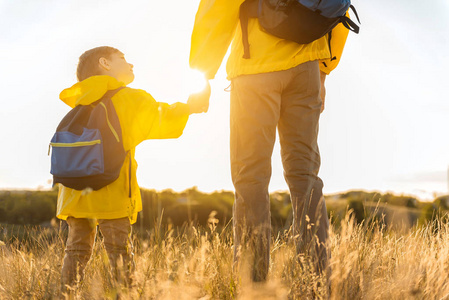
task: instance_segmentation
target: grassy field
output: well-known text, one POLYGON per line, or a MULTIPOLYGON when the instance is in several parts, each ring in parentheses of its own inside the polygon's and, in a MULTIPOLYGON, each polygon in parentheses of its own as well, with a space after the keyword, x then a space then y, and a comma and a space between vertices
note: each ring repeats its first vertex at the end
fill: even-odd
MULTIPOLYGON (((238 274, 232 270, 232 233, 229 227, 218 230, 215 226, 216 221, 211 216, 209 228, 199 228, 192 226, 184 226, 180 228, 157 228, 144 234, 143 238, 135 238, 135 256, 136 266, 132 287, 125 288, 113 280, 108 271, 108 261, 100 238, 97 242, 83 282, 73 293, 72 299, 270 299, 313 299, 314 295, 318 299, 327 299, 327 289, 322 288, 325 279, 318 277, 308 268, 307 257, 296 257, 294 247, 289 240, 288 231, 273 237, 272 245, 270 273, 267 283, 261 284, 250 283, 248 267, 238 274), (298 259, 304 263, 297 263, 298 259)), ((348 214, 342 222, 331 226, 329 246, 331 250, 331 299, 449 299, 449 225, 438 222, 400 232, 383 229, 375 223, 368 222, 357 225, 348 214)), ((64 249, 65 233, 55 228, 35 228, 27 228, 27 241, 12 240, 0 242, 0 299, 63 299, 60 289, 60 272, 64 249)))

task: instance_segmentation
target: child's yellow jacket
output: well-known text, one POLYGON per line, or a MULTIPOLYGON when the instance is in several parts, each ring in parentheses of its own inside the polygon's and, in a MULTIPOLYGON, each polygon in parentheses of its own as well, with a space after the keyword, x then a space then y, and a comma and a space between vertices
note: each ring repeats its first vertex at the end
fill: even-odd
POLYGON ((229 79, 242 75, 262 73, 286 70, 308 61, 320 60, 320 70, 328 74, 336 67, 340 59, 349 30, 341 24, 334 28, 331 41, 332 55, 335 59, 331 61, 327 35, 309 44, 301 45, 294 42, 278 38, 263 31, 257 19, 253 18, 249 20, 248 28, 251 59, 243 59, 243 51, 242 34, 239 19, 239 7, 245 0, 201 0, 195 20, 191 41, 190 66, 205 73, 208 79, 213 79, 232 41, 231 52, 227 64, 227 74, 229 79))
MULTIPOLYGON (((189 106, 184 103, 176 103, 172 105, 156 102, 152 96, 143 90, 124 88, 113 96, 112 100, 121 124, 123 143, 125 151, 129 151, 132 163, 131 170, 131 199, 129 195, 129 157, 126 158, 118 179, 107 186, 97 191, 85 192, 72 189, 60 185, 57 207, 57 218, 66 219, 70 216, 80 218, 111 219, 129 217, 132 223, 136 222, 137 214, 142 208, 140 190, 136 178, 137 163, 134 158, 135 148, 138 144, 147 139, 177 138, 181 135, 188 119, 189 113, 189 106)), ((92 76, 61 92, 60 99, 72 108, 78 105, 88 105, 98 100, 109 90, 116 89, 124 84, 109 76, 92 76)))

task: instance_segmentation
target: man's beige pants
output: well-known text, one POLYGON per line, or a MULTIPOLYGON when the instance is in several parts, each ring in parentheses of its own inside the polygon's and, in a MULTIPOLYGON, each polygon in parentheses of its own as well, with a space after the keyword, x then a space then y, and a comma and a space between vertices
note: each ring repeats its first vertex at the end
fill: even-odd
POLYGON ((125 284, 129 283, 129 276, 134 264, 133 257, 131 236, 131 226, 128 218, 101 220, 68 217, 67 220, 69 230, 62 270, 62 284, 64 289, 67 285, 71 286, 75 284, 78 278, 83 278, 84 270, 91 256, 96 234, 97 221, 104 240, 104 246, 107 252, 113 274, 116 280, 123 280, 125 284))
POLYGON ((251 255, 252 279, 256 281, 266 280, 269 264, 271 228, 270 215, 270 206, 268 188, 271 175, 271 158, 276 136, 276 127, 279 134, 284 175, 290 191, 293 209, 293 231, 298 253, 308 254, 314 261, 316 271, 323 271, 327 264, 327 256, 325 244, 327 239, 329 223, 322 193, 323 184, 318 175, 320 164, 320 157, 317 141, 321 103, 320 92, 320 78, 318 60, 302 64, 290 69, 282 71, 242 76, 232 79, 231 92, 230 133, 231 168, 232 178, 235 189, 235 200, 233 209, 234 245, 234 258, 237 263, 243 250, 247 249, 251 255))

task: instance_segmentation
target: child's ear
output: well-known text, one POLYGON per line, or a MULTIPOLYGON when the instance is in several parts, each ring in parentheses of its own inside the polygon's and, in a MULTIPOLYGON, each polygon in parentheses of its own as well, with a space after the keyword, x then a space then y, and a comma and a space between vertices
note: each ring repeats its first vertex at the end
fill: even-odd
POLYGON ((110 66, 109 62, 106 58, 102 57, 99 60, 99 64, 101 68, 107 71, 109 71, 111 67, 110 66))

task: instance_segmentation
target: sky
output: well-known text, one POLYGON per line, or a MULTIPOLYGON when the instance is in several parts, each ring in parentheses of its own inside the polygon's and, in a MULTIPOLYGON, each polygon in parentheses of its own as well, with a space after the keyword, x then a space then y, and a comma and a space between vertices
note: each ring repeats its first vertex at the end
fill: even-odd
MULTIPOLYGON (((353 1, 362 22, 359 35, 350 33, 340 64, 326 79, 326 108, 321 116, 319 142, 322 159, 320 175, 325 184, 324 193, 328 194, 357 189, 413 195, 425 201, 448 191, 449 139, 447 132, 449 121, 449 86, 445 77, 449 64, 449 0, 434 0, 430 6, 426 1, 411 0, 353 1)), ((1 58, 0 75, 1 90, 0 129, 0 189, 46 189, 51 187, 50 158, 47 154, 49 142, 59 122, 70 109, 58 99, 59 92, 76 82, 75 70, 78 58, 84 51, 97 46, 108 45, 120 49, 134 66, 135 80, 129 87, 144 89, 160 102, 186 102, 189 94, 197 85, 188 64, 191 32, 199 0, 146 1, 90 0, 0 0, 0 52, 1 58)), ((182 137, 172 140, 148 140, 137 147, 136 158, 139 164, 137 175, 140 187, 159 190, 168 189, 179 191, 196 186, 200 191, 233 190, 229 164, 229 93, 223 90, 230 84, 226 79, 225 61, 213 81, 209 113, 191 116, 182 137)), ((283 176, 279 144, 276 143, 272 158, 273 172, 269 191, 288 190, 283 176)))

